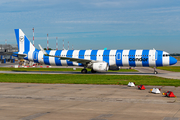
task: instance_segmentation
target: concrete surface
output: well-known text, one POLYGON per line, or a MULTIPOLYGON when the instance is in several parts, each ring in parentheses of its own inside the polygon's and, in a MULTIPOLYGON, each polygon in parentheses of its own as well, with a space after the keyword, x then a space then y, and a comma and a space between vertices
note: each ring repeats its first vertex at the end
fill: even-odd
MULTIPOLYGON (((174 72, 163 70, 157 69, 158 72, 159 73, 154 76, 156 76, 166 78, 176 79, 180 79, 180 72, 174 72)), ((140 74, 145 74, 149 73, 149 74, 149 75, 153 75, 155 74, 150 74, 151 73, 153 73, 154 69, 149 67, 136 67, 135 69, 139 71, 140 74)))
POLYGON ((169 98, 165 97, 161 94, 153 94, 148 92, 154 86, 145 86, 147 90, 138 90, 137 87, 131 87, 115 85, 86 85, 64 84, 36 84, 14 83, 0 83, 0 119, 3 120, 176 120, 180 119, 180 87, 163 87, 159 86, 158 88, 162 88, 162 91, 166 91, 170 90, 173 91, 177 98, 169 98))

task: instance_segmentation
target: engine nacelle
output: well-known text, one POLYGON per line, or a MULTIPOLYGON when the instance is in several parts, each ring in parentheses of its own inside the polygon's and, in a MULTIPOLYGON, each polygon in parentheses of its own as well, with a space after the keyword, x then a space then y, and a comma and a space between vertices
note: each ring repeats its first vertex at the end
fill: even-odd
POLYGON ((118 66, 109 66, 109 70, 120 70, 120 67, 118 66))
POLYGON ((100 72, 104 72, 108 71, 109 68, 108 63, 104 62, 99 62, 97 63, 93 63, 93 67, 92 65, 94 71, 100 72))

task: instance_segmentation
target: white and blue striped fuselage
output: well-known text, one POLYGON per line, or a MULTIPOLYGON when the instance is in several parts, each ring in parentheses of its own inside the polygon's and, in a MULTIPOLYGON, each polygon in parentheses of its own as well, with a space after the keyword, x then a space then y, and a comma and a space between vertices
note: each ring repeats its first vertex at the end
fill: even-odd
MULTIPOLYGON (((122 66, 141 67, 146 67, 153 66, 151 67, 164 66, 168 66, 174 64, 174 58, 168 55, 168 53, 163 51, 157 50, 47 50, 46 52, 50 55, 54 56, 58 56, 72 58, 77 58, 89 60, 99 61, 99 62, 103 61, 108 63, 109 66, 122 66)), ((45 65, 65 66, 84 66, 82 63, 74 62, 67 60, 62 60, 59 58, 55 57, 45 56, 42 51, 37 50, 33 52, 29 51, 24 59, 36 62, 36 63, 47 64, 45 65)))
MULTIPOLYGON (((95 71, 103 72, 108 70, 109 68, 112 69, 112 67, 118 68, 120 66, 141 67, 146 67, 153 66, 151 67, 163 66, 167 66, 175 64, 177 61, 176 59, 170 56, 167 52, 153 49, 154 50, 47 50, 45 51, 40 45, 40 50, 36 49, 28 39, 22 31, 21 29, 15 29, 15 33, 19 52, 15 53, 14 52, 14 56, 21 58, 38 63, 49 65, 62 66, 81 66, 85 68, 89 68, 92 69, 92 72, 95 71)), ((83 71, 82 69, 82 73, 86 73, 87 71, 88 70, 83 71)))

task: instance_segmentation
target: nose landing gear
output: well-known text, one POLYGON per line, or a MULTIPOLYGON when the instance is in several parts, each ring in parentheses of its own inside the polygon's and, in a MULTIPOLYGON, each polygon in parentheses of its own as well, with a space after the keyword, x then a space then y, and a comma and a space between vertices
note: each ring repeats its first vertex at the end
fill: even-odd
POLYGON ((154 67, 154 73, 155 75, 159 73, 156 71, 156 67, 154 67))

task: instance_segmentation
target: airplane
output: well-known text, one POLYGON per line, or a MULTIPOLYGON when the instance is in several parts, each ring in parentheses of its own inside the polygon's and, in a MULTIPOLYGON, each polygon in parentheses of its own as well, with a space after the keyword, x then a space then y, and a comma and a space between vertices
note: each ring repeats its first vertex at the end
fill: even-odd
POLYGON ((168 53, 164 51, 152 49, 153 50, 141 50, 143 49, 135 50, 44 50, 39 44, 40 50, 36 49, 28 39, 21 29, 14 29, 18 47, 18 52, 14 52, 13 56, 38 63, 55 66, 77 66, 84 67, 81 71, 81 73, 87 73, 87 69, 85 68, 90 68, 92 73, 101 72, 105 72, 109 70, 119 70, 119 67, 125 67, 123 66, 130 67, 154 67, 154 74, 157 74, 156 67, 163 66, 168 66, 173 65, 177 63, 177 60, 168 53))

